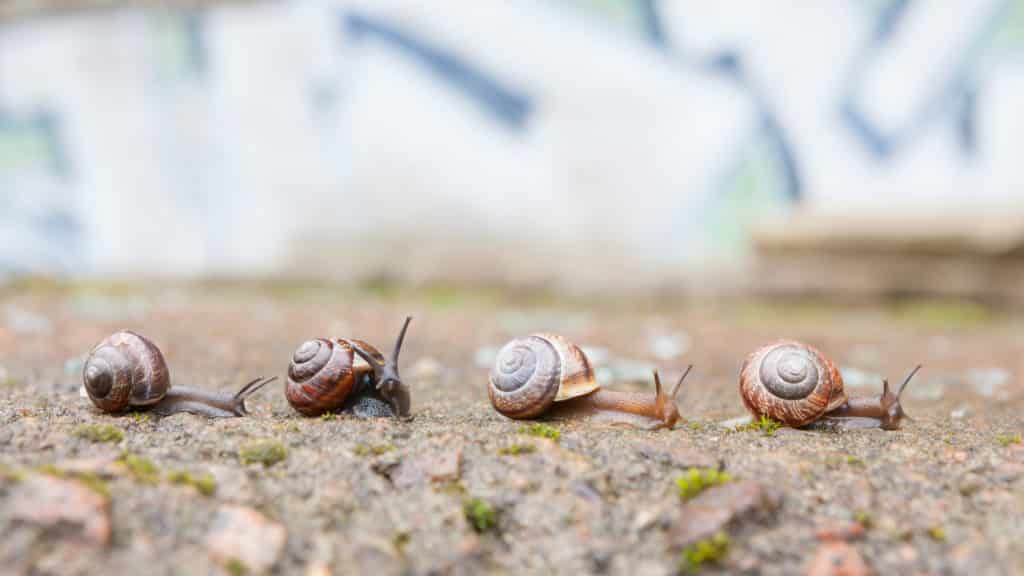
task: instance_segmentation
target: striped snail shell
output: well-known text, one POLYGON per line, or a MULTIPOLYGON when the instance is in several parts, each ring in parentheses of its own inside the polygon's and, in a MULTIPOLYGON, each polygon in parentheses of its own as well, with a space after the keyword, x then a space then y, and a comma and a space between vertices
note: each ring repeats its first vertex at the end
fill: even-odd
POLYGON ((118 331, 100 342, 91 352, 83 368, 83 383, 88 396, 97 407, 107 412, 121 412, 130 408, 152 405, 163 399, 170 387, 169 371, 162 353, 151 341, 136 333, 128 331, 118 331))
POLYGON ((835 409, 847 401, 841 375, 833 363, 818 350, 808 345, 794 341, 782 340, 763 347, 753 352, 746 360, 740 373, 740 393, 745 406, 756 417, 766 416, 792 427, 800 427, 819 419, 824 413, 835 409))
POLYGON ((553 402, 559 402, 591 393, 599 388, 589 361, 579 347, 562 337, 554 334, 535 334, 530 336, 509 341, 499 352, 489 378, 488 393, 493 406, 500 413, 511 418, 521 419, 534 417, 546 411, 553 402))
POLYGON ((340 408, 352 392, 359 378, 372 372, 372 367, 360 356, 353 351, 355 345, 373 355, 379 362, 384 363, 384 357, 377 349, 362 341, 351 339, 328 339, 320 338, 304 342, 297 348, 289 365, 285 391, 288 402, 299 412, 308 416, 314 416, 340 408))

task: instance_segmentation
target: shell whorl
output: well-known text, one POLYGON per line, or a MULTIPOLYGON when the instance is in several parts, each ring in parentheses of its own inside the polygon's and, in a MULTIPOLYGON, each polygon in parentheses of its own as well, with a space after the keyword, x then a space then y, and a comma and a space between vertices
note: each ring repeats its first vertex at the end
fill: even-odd
MULTIPOLYGON (((321 339, 308 340, 297 348, 289 365, 288 377, 285 383, 285 394, 288 401, 297 411, 305 415, 315 416, 340 407, 346 400, 354 387, 358 373, 369 369, 369 365, 353 351, 352 341, 344 339, 321 339)), ((363 342, 357 342, 362 348, 368 350, 383 362, 383 358, 377 350, 363 342)))
POLYGON ((141 335, 128 331, 119 331, 100 342, 91 352, 83 367, 83 383, 89 397, 96 406, 105 412, 120 412, 134 406, 145 406, 157 403, 165 396, 170 386, 169 372, 163 355, 153 343, 141 335))
POLYGON ((779 341, 756 350, 747 359, 741 371, 740 380, 741 397, 748 410, 756 416, 766 416, 794 427, 803 426, 819 418, 822 414, 839 406, 847 400, 839 371, 831 361, 815 348, 796 341, 779 341))
POLYGON ((553 402, 565 400, 592 392, 598 388, 590 363, 579 348, 561 336, 550 334, 536 334, 510 341, 499 352, 489 378, 488 393, 494 408, 505 416, 518 419, 535 417, 546 411, 553 402))

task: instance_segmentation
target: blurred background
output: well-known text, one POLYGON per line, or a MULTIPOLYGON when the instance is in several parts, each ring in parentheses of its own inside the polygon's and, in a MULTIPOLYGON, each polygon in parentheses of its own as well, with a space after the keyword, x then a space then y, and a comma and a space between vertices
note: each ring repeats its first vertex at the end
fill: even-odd
POLYGON ((130 3, 111 0, 4 0, 0 5, 0 278, 259 279, 381 284, 500 286, 574 293, 648 291, 707 295, 761 293, 859 298, 924 294, 1015 302, 1024 293, 1024 36, 1024 0, 820 0, 816 1, 478 0, 442 5, 405 0, 181 1, 130 3))

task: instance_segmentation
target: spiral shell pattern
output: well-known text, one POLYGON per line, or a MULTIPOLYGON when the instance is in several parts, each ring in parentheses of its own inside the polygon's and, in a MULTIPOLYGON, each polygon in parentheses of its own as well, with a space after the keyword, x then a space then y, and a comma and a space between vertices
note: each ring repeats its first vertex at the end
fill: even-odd
POLYGON ((592 392, 598 388, 590 363, 579 348, 561 336, 550 334, 538 334, 510 341, 499 352, 489 378, 488 392, 492 404, 497 411, 510 418, 522 419, 538 416, 547 410, 553 402, 566 400, 592 392))
POLYGON ((321 339, 308 340, 297 348, 289 365, 288 376, 285 385, 285 394, 288 401, 298 412, 308 416, 315 416, 340 407, 346 401, 354 386, 359 373, 370 369, 368 364, 353 351, 353 343, 372 353, 379 361, 383 362, 383 356, 373 347, 363 342, 344 339, 321 339))
POLYGON ((83 384, 90 399, 100 409, 107 412, 120 412, 134 406, 147 406, 160 401, 166 394, 170 386, 169 372, 163 355, 152 342, 140 335, 129 331, 119 331, 100 342, 91 352, 83 367, 83 384))
POLYGON ((756 350, 746 360, 740 373, 740 393, 745 406, 755 417, 766 416, 792 427, 799 427, 811 423, 826 412, 839 406, 847 400, 840 373, 833 363, 815 348, 796 341, 780 341, 756 350))

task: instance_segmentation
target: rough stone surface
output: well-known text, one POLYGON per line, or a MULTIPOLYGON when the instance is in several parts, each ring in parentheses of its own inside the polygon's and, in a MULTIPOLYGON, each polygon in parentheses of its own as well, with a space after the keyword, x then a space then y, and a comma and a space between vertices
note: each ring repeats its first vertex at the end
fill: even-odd
MULTIPOLYGON (((222 561, 208 553, 206 543, 225 505, 252 509, 287 531, 272 573, 470 574, 475 573, 668 575, 680 562, 678 533, 686 519, 675 482, 689 467, 722 468, 740 484, 755 483, 782 498, 772 513, 709 518, 707 525, 723 522, 731 540, 727 557, 701 574, 757 573, 767 576, 805 573, 814 557, 820 529, 864 523, 863 535, 848 540, 875 574, 1024 574, 1024 446, 1014 441, 1024 430, 1024 357, 1019 353, 1024 316, 1009 311, 968 327, 916 323, 884 306, 861 307, 730 305, 691 307, 627 301, 584 304, 456 292, 436 301, 430 293, 382 294, 287 286, 259 290, 213 286, 136 291, 123 285, 0 290, 2 302, 48 322, 49 333, 17 332, 24 320, 0 314, 0 361, 7 373, 0 390, 0 566, 15 573, 224 573, 222 561), (411 387, 413 421, 299 417, 286 403, 280 381, 249 399, 250 418, 211 421, 187 414, 160 419, 140 413, 106 416, 79 397, 81 357, 105 335, 122 328, 142 331, 164 350, 174 383, 231 392, 254 376, 283 376, 296 345, 315 336, 357 336, 388 350, 405 314, 414 316, 402 355, 402 372, 411 387), (602 353, 608 366, 624 358, 657 365, 665 378, 695 364, 678 401, 683 420, 673 431, 648 432, 579 422, 551 422, 561 435, 557 441, 523 434, 524 424, 495 414, 488 403, 485 386, 489 365, 477 366, 474 352, 534 330, 555 330, 602 353), (737 373, 746 353, 779 336, 799 338, 817 346, 843 366, 899 380, 918 361, 926 366, 909 388, 903 406, 914 419, 898 431, 818 432, 779 430, 773 435, 717 425, 745 415, 737 393, 737 373), (80 524, 62 521, 53 529, 14 516, 11 509, 43 467, 68 477, 60 480, 89 491, 75 476, 95 477, 109 493, 110 542, 106 547, 82 540, 80 524), (1008 371, 992 398, 971 385, 945 385, 939 398, 909 396, 919 383, 963 381, 972 369, 1008 371), (254 440, 270 438, 285 445, 288 457, 268 468, 240 463, 237 452, 254 440), (650 334, 688 334, 691 348, 676 358, 659 360, 648 347, 650 334), (496 513, 495 529, 477 534, 462 509, 470 498, 487 503, 496 513), (74 433, 87 425, 114 425, 125 435, 118 444, 95 443, 74 433), (209 496, 167 479, 178 473, 212 477, 217 489, 209 496), (126 452, 153 465, 153 476, 134 474, 116 460, 126 452), (132 313, 99 315, 82 308, 83 299, 115 312, 130 300, 132 313), (412 370, 420 358, 434 358, 443 370, 412 370), (502 450, 511 445, 529 446, 515 454, 502 450)), ((614 388, 651 392, 651 383, 615 381, 614 388)), ((853 394, 876 394, 881 386, 867 379, 853 394)), ((709 509, 740 510, 738 495, 709 509)))
POLYGON ((679 513, 680 519, 672 531, 672 538, 678 547, 688 546, 698 541, 710 538, 720 531, 725 531, 731 524, 749 520, 763 519, 779 508, 780 498, 769 489, 755 482, 749 481, 738 481, 712 487, 699 494, 683 506, 679 513))

